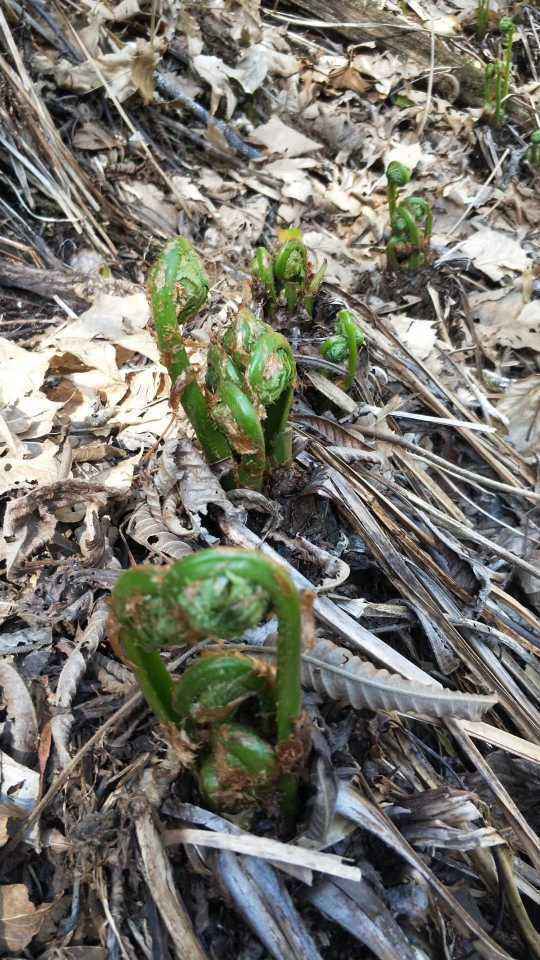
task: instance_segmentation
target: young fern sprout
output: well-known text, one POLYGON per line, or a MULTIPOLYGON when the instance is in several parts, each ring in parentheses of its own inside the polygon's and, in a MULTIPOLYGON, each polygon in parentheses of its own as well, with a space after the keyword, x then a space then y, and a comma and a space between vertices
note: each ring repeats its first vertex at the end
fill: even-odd
POLYGON ((291 348, 286 338, 255 317, 244 308, 228 329, 220 345, 215 345, 209 350, 207 380, 212 414, 240 459, 237 475, 237 485, 260 489, 267 461, 279 466, 288 463, 292 455, 292 435, 288 420, 293 401, 293 390, 296 379, 296 368, 291 348))
POLYGON ((526 158, 531 167, 535 168, 536 170, 540 170, 540 130, 535 130, 531 136, 530 144, 526 153, 526 158))
POLYGON ((112 637, 116 651, 132 668, 149 705, 162 723, 182 728, 201 748, 201 760, 197 772, 201 791, 212 806, 226 809, 271 798, 272 787, 277 786, 284 815, 291 819, 296 809, 297 773, 305 752, 300 726, 302 700, 300 678, 301 656, 301 601, 289 574, 279 565, 254 551, 231 548, 205 549, 165 568, 137 567, 121 575, 112 593, 112 637), (246 629, 254 627, 272 610, 278 620, 277 671, 251 657, 231 652, 205 654, 187 668, 180 680, 173 680, 159 654, 162 648, 198 642, 206 638, 221 640, 239 638, 246 629), (234 720, 245 701, 253 701, 258 730, 234 720))
POLYGON ((409 197, 397 206, 394 217, 391 223, 392 233, 386 247, 387 261, 390 270, 405 269, 415 270, 425 265, 428 259, 428 252, 432 230, 432 212, 429 203, 421 197, 409 197))
POLYGON ((170 375, 173 390, 180 385, 179 399, 210 464, 231 457, 231 448, 226 438, 212 421, 205 397, 195 378, 185 347, 182 332, 183 325, 194 317, 206 302, 209 290, 208 279, 199 258, 188 241, 181 236, 168 242, 149 274, 148 283, 152 315, 158 344, 162 359, 170 375))
POLYGON ((484 73, 484 112, 488 120, 497 125, 501 123, 504 117, 504 108, 502 102, 502 65, 500 61, 496 61, 486 65, 484 73))
POLYGON ((251 270, 254 280, 258 283, 263 295, 267 312, 272 316, 281 302, 289 312, 295 312, 301 304, 311 317, 315 300, 324 278, 326 268, 324 264, 316 273, 310 265, 307 249, 303 241, 301 231, 297 229, 292 229, 285 232, 285 240, 274 258, 264 247, 257 248, 251 264, 251 270))
POLYGON ((412 176, 412 171, 405 165, 397 161, 392 161, 388 166, 386 170, 387 188, 387 197, 391 224, 396 212, 397 202, 400 191, 410 180, 412 176))
POLYGON ((323 357, 335 363, 342 363, 347 361, 347 375, 343 384, 344 390, 350 390, 357 373, 359 360, 359 350, 365 345, 365 336, 359 324, 357 315, 353 311, 340 310, 336 318, 336 334, 328 339, 322 344, 321 351, 323 357))
POLYGON ((503 102, 509 94, 511 78, 512 64, 512 47, 516 28, 513 20, 509 17, 502 17, 499 23, 499 29, 502 35, 503 41, 502 80, 502 91, 501 98, 503 102))
POLYGON ((484 37, 488 29, 489 24, 490 6, 490 0, 478 0, 476 15, 476 30, 477 36, 481 39, 484 37))
POLYGON ((484 111, 488 119, 497 126, 504 122, 506 115, 506 108, 505 103, 510 91, 512 64, 512 51, 516 27, 511 17, 502 17, 498 24, 502 36, 503 58, 492 63, 486 65, 484 77, 484 111))
POLYGON ((244 309, 233 322, 220 343, 210 346, 205 387, 198 384, 184 345, 182 325, 191 319, 206 301, 208 293, 208 280, 198 257, 187 240, 178 238, 168 244, 150 273, 149 284, 152 310, 157 339, 163 361, 179 394, 180 401, 210 464, 223 461, 231 467, 233 485, 260 490, 268 464, 283 465, 290 461, 292 454, 292 437, 288 419, 293 400, 296 372, 292 351, 287 339, 244 309))

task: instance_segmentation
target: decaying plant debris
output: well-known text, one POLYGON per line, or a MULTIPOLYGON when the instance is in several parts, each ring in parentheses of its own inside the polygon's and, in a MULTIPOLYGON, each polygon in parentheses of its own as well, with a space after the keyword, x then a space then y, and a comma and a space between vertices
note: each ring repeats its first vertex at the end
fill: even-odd
MULTIPOLYGON (((54 0, 5 0, 0 6, 0 251, 0 450, 2 590, 0 594, 1 802, 0 956, 59 960, 243 957, 406 960, 540 957, 540 483, 540 308, 538 280, 538 93, 540 78, 539 6, 491 1, 480 31, 475 3, 220 0, 65 4, 54 0), (306 598, 301 682, 313 747, 300 784, 300 815, 294 831, 281 831, 271 810, 239 816, 206 810, 189 767, 190 742, 166 737, 109 641, 109 597, 121 571, 139 562, 161 566, 216 545, 259 550, 285 566, 306 598), (196 249, 210 278, 210 304, 186 326, 190 363, 202 372, 209 343, 223 335, 240 308, 254 306, 249 267, 257 246, 277 250, 281 232, 300 227, 314 263, 326 262, 326 278, 311 311, 278 311, 270 320, 292 345, 296 367, 293 463, 275 469, 262 488, 226 491, 200 452, 180 408, 171 416, 170 382, 155 340, 146 289, 149 268, 169 238, 182 233, 196 249), (434 218, 415 263, 397 231, 397 256, 386 263, 390 230, 385 171, 392 161, 412 171, 401 198, 422 197, 434 218), (502 59, 500 16, 513 16, 511 87, 494 124, 485 97, 485 67, 502 59), (344 311, 359 325, 358 351, 349 370, 320 352, 344 311)), ((271 617, 230 645, 271 670, 276 658, 276 622, 271 617)), ((195 647, 169 650, 167 668, 176 675, 214 642, 204 639, 195 647)))

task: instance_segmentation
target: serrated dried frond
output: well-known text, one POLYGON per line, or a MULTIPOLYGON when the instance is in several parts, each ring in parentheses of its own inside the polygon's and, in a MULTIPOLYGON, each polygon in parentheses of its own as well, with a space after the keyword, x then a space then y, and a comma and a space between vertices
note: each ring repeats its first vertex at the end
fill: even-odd
POLYGON ((309 655, 305 654, 302 660, 302 670, 303 682, 317 691, 336 700, 342 700, 357 708, 368 708, 374 710, 391 710, 406 713, 411 712, 431 717, 477 719, 497 703, 497 697, 490 695, 476 695, 452 691, 434 685, 422 684, 407 680, 398 675, 376 667, 327 640, 318 640, 309 655))

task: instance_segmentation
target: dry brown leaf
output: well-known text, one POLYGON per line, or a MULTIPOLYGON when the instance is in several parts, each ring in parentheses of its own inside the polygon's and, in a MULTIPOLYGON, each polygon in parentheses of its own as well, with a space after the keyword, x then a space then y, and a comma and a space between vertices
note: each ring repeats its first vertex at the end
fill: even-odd
POLYGON ((497 409, 507 419, 509 438, 515 448, 522 454, 532 460, 540 453, 540 375, 536 374, 513 382, 507 389, 503 398, 499 403, 497 409))
POLYGON ((193 552, 191 546, 168 529, 164 522, 157 519, 152 515, 147 505, 143 504, 132 514, 126 531, 130 537, 153 553, 177 560, 193 552))
POLYGON ((371 88, 372 84, 365 80, 353 64, 349 63, 347 66, 338 68, 330 73, 329 80, 329 84, 334 88, 338 90, 342 89, 351 90, 361 95, 371 88))
POLYGON ((479 270, 495 281, 500 280, 511 271, 522 272, 531 267, 531 262, 518 240, 514 236, 489 228, 482 228, 464 241, 459 244, 457 248, 463 256, 470 257, 479 270))
POLYGON ((211 87, 211 114, 213 115, 217 112, 222 98, 226 99, 226 118, 230 119, 237 103, 237 99, 229 82, 229 76, 234 75, 234 69, 228 67, 219 57, 200 54, 192 58, 192 66, 197 72, 211 87))
POLYGON ((178 212, 174 204, 167 200, 162 190, 152 183, 145 183, 135 180, 124 180, 119 182, 118 186, 121 199, 123 199, 138 212, 139 217, 143 218, 151 224, 155 230, 167 236, 176 234, 178 225, 178 212))
POLYGON ((17 953, 24 951, 39 931, 44 918, 44 913, 49 909, 48 905, 39 909, 30 901, 25 884, 9 884, 0 886, 0 947, 10 952, 17 953))
POLYGON ((254 143, 263 145, 272 153, 277 153, 289 157, 298 157, 304 154, 320 149, 322 145, 306 136, 299 131, 284 124, 275 114, 267 123, 256 128, 250 138, 254 143))
POLYGON ((136 49, 131 68, 131 78, 134 88, 140 93, 145 105, 151 103, 154 97, 154 72, 158 62, 159 56, 157 52, 150 43, 140 38, 136 42, 136 49))
MULTIPOLYGON (((159 60, 161 44, 159 38, 154 45, 140 39, 136 41, 129 41, 113 53, 95 56, 95 61, 106 81, 110 92, 122 103, 138 90, 148 95, 150 88, 150 78, 159 60)), ((60 59, 54 66, 53 72, 57 85, 84 94, 102 87, 102 81, 96 70, 93 61, 88 60, 81 64, 74 65, 66 59, 60 59)))
POLYGON ((96 121, 85 121, 76 131, 72 140, 73 145, 79 149, 89 151, 98 151, 110 149, 117 146, 123 142, 121 138, 108 132, 101 124, 96 121))

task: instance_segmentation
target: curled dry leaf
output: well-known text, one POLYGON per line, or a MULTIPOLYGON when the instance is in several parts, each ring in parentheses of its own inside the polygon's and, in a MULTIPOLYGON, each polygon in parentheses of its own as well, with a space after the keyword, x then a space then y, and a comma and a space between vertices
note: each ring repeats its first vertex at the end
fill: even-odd
POLYGON ((51 732, 62 768, 68 765, 71 759, 68 747, 69 737, 74 720, 71 706, 80 682, 86 671, 90 660, 107 633, 108 607, 105 601, 99 601, 94 609, 87 625, 75 648, 70 654, 64 664, 58 679, 55 697, 55 711, 51 721, 51 732))
POLYGON ((49 542, 55 532, 58 521, 56 514, 57 510, 86 502, 89 498, 103 506, 106 502, 107 495, 101 486, 76 480, 66 480, 41 486, 23 497, 9 502, 6 509, 2 533, 4 540, 0 545, 6 564, 7 578, 14 577, 26 558, 49 542))
POLYGON ((38 739, 38 730, 37 719, 32 699, 26 685, 14 665, 5 660, 0 660, 0 685, 2 696, 2 705, 5 715, 2 725, 2 738, 14 759, 22 763, 28 762, 35 755, 38 739))
POLYGON ((303 682, 317 691, 336 700, 344 701, 356 708, 366 708, 411 713, 434 717, 462 717, 466 719, 480 719, 484 713, 497 704, 497 697, 461 693, 409 681, 385 670, 378 670, 370 663, 352 655, 349 651, 326 640, 317 640, 310 654, 304 654, 302 668, 303 682))
POLYGON ((349 564, 303 537, 298 535, 293 539, 278 531, 272 531, 267 535, 270 539, 284 544, 296 554, 309 562, 314 563, 321 567, 324 575, 323 582, 314 588, 316 593, 321 593, 336 589, 348 580, 350 573, 349 564))
POLYGON ((180 559, 192 552, 192 547, 170 530, 166 524, 152 515, 147 504, 142 504, 134 512, 130 518, 126 533, 138 543, 147 548, 153 553, 173 559, 180 559))
POLYGON ((39 931, 43 922, 45 913, 50 909, 49 904, 38 908, 30 901, 26 884, 0 885, 0 947, 11 953, 19 954, 23 952, 39 931))

